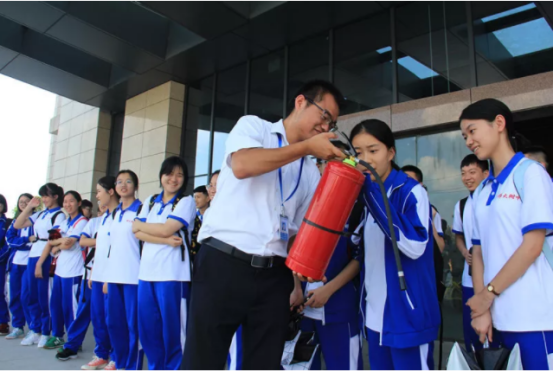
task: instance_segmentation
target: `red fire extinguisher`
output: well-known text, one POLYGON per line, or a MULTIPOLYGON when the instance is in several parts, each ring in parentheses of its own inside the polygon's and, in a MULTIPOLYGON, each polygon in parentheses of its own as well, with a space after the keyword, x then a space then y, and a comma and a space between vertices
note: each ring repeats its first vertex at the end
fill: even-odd
POLYGON ((364 174, 355 168, 356 163, 349 158, 342 162, 336 161, 329 162, 312 199, 311 203, 286 261, 286 265, 295 272, 300 273, 304 276, 319 280, 323 278, 334 250, 343 232, 344 228, 365 180, 364 174))

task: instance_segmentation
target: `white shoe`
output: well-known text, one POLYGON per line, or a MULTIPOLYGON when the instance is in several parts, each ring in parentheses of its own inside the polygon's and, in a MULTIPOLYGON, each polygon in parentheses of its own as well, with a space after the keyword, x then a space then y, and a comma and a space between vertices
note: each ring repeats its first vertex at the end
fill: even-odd
POLYGON ((21 345, 24 346, 30 346, 39 342, 40 336, 39 334, 29 330, 25 337, 21 342, 21 345))
POLYGON ((5 339, 10 340, 21 338, 25 336, 25 334, 22 328, 14 328, 11 333, 6 336, 5 339))
POLYGON ((50 337, 50 336, 41 335, 39 340, 38 341, 37 347, 40 348, 44 348, 44 347, 48 341, 50 337))

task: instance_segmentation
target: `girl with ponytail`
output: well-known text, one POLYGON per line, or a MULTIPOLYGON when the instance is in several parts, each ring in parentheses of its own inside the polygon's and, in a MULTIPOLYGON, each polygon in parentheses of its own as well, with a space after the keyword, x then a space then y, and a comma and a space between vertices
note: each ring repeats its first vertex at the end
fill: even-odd
POLYGON ((494 99, 486 99, 471 104, 460 115, 460 127, 467 146, 480 160, 490 160, 490 175, 474 193, 474 217, 472 275, 475 294, 466 304, 471 308, 472 326, 480 337, 481 342, 493 340, 492 327, 500 332, 502 343, 508 348, 513 348, 518 342, 521 352, 523 369, 546 370, 552 362, 553 340, 553 300, 552 241, 545 238, 552 235, 553 221, 553 190, 551 178, 540 164, 526 159, 519 151, 523 147, 522 138, 515 131, 512 112, 504 103, 494 99))

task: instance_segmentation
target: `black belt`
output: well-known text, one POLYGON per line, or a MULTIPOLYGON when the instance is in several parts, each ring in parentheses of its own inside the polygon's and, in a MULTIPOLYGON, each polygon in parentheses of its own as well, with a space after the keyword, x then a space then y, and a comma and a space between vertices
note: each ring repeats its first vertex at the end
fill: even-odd
POLYGON ((209 237, 201 242, 203 245, 207 245, 243 261, 249 263, 252 267, 256 268, 267 269, 284 265, 286 258, 278 256, 262 256, 251 254, 246 253, 233 246, 232 246, 213 237, 209 237))
POLYGON ((37 241, 48 241, 48 239, 38 238, 37 241))

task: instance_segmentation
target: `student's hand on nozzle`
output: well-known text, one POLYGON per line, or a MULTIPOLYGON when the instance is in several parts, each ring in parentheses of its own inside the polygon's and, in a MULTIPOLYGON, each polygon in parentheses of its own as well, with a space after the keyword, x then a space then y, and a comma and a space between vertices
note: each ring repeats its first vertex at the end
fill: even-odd
POLYGON ((174 247, 174 248, 177 247, 181 246, 183 241, 182 240, 180 237, 176 236, 171 236, 167 238, 166 241, 168 245, 174 247))
POLYGON ((290 296, 290 309, 291 311, 297 307, 297 312, 300 313, 303 311, 304 307, 304 297, 302 288, 299 286, 295 286, 290 296))
POLYGON ((325 283, 327 282, 327 278, 325 276, 320 280, 314 280, 314 279, 310 277, 306 277, 299 273, 293 271, 293 275, 294 275, 302 282, 307 282, 311 283, 316 282, 321 282, 325 283))
POLYGON ((342 159, 346 158, 346 155, 338 148, 333 145, 330 140, 332 139, 336 139, 337 135, 333 133, 321 133, 307 140, 306 139, 307 150, 308 154, 313 156, 319 159, 330 160, 337 158, 342 159))
POLYGON ((323 286, 308 292, 308 296, 305 302, 305 307, 319 308, 323 307, 328 301, 331 295, 326 287, 323 286))

